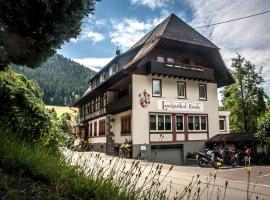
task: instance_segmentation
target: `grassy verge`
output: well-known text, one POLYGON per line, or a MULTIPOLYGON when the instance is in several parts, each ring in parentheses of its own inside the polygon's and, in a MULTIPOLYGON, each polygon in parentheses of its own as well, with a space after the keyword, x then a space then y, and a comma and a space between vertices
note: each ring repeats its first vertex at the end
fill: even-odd
POLYGON ((31 145, 2 134, 0 142, 0 166, 5 172, 15 174, 22 174, 38 181, 41 181, 55 188, 56 197, 68 199, 133 199, 131 194, 127 194, 124 190, 120 190, 118 186, 109 181, 108 182, 92 180, 88 178, 78 167, 74 166, 72 167, 66 164, 66 162, 59 157, 54 156, 50 151, 41 146, 35 145, 31 145))

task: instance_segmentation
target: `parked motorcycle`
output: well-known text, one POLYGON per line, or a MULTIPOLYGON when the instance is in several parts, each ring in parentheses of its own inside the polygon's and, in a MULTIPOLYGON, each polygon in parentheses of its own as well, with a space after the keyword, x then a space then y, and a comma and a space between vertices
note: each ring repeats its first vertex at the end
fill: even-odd
POLYGON ((230 150, 226 148, 218 151, 214 151, 213 155, 213 161, 212 165, 215 169, 219 169, 221 167, 225 165, 231 165, 232 167, 236 167, 238 164, 238 154, 237 150, 230 150))
POLYGON ((196 158, 197 160, 198 165, 201 167, 206 167, 208 165, 212 165, 214 158, 214 151, 209 149, 205 149, 202 153, 202 151, 197 152, 196 158))

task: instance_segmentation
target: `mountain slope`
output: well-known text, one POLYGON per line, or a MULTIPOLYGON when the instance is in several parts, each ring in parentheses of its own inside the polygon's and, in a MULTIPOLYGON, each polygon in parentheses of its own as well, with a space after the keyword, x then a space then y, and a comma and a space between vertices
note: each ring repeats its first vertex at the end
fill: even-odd
POLYGON ((28 78, 33 80, 37 82, 43 91, 43 99, 46 104, 53 105, 69 105, 73 103, 84 93, 88 86, 88 80, 96 73, 88 68, 60 55, 56 54, 56 55, 50 58, 43 64, 39 68, 35 69, 31 69, 26 67, 13 65, 12 67, 14 70, 23 74, 28 78))

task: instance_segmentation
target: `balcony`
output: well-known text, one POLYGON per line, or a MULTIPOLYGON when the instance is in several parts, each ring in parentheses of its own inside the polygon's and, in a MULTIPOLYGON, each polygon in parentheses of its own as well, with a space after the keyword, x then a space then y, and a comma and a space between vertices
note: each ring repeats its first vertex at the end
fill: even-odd
POLYGON ((164 63, 155 61, 151 61, 146 64, 146 74, 151 74, 149 73, 156 74, 160 74, 170 76, 185 78, 192 79, 204 80, 209 81, 213 81, 214 79, 214 71, 213 69, 209 69, 201 66, 193 65, 189 65, 181 63, 164 63))
POLYGON ((132 97, 129 95, 127 95, 123 97, 111 103, 110 103, 106 106, 106 110, 108 114, 115 114, 121 112, 123 112, 127 110, 131 109, 132 105, 132 97))

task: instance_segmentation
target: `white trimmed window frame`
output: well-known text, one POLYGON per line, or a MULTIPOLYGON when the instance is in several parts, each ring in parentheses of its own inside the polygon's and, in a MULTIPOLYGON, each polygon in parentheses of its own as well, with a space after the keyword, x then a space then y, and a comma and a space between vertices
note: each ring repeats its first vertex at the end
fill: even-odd
POLYGON ((170 114, 150 114, 149 117, 149 128, 150 132, 155 132, 153 133, 158 132, 172 132, 172 115, 170 114), (158 122, 159 124, 158 120, 158 116, 163 116, 164 130, 158 130, 158 122), (170 123, 171 127, 170 125, 170 130, 165 130, 165 116, 170 116, 170 123), (155 116, 156 128, 155 130, 151 130, 150 126, 151 120, 151 116, 155 116))
POLYGON ((208 130, 208 120, 207 115, 188 115, 187 118, 187 125, 188 131, 193 132, 202 132, 202 131, 204 132, 208 130), (199 117, 199 125, 200 129, 199 130, 195 130, 195 117, 199 117), (202 126, 201 119, 203 117, 205 117, 205 121, 206 125, 205 129, 201 129, 201 124, 202 126), (193 119, 193 129, 189 129, 189 117, 192 117, 193 119))

